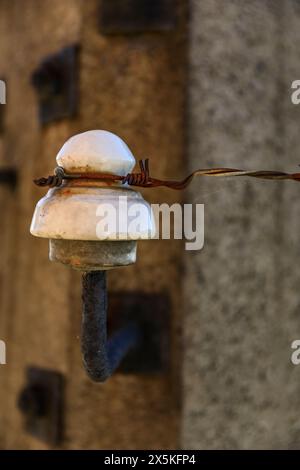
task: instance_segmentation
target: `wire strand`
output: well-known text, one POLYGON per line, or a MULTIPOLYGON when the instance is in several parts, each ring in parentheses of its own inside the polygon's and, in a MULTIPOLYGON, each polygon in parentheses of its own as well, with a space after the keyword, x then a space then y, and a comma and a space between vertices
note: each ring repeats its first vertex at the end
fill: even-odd
POLYGON ((300 173, 288 173, 280 171, 262 170, 245 170, 229 168, 221 168, 199 169, 195 171, 182 180, 177 181, 171 180, 163 180, 150 177, 149 168, 149 159, 139 160, 140 173, 130 173, 125 176, 116 175, 107 173, 75 173, 69 174, 61 167, 56 168, 54 174, 44 178, 35 179, 34 183, 39 186, 59 187, 63 182, 63 180, 69 180, 76 179, 98 181, 102 181, 119 182, 133 186, 148 188, 159 187, 165 187, 176 190, 181 190, 187 187, 195 176, 221 177, 251 177, 269 180, 289 180, 300 181, 300 173))

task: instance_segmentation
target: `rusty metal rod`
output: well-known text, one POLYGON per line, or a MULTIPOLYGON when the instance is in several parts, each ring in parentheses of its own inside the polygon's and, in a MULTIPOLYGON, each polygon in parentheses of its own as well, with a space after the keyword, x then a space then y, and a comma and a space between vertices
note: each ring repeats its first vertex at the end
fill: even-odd
POLYGON ((82 279, 82 300, 83 304, 82 325, 81 346, 84 366, 87 373, 92 380, 98 382, 103 382, 109 378, 120 363, 129 350, 137 344, 140 336, 138 325, 131 323, 113 334, 111 338, 107 339, 107 304, 106 271, 94 271, 83 274, 82 279))

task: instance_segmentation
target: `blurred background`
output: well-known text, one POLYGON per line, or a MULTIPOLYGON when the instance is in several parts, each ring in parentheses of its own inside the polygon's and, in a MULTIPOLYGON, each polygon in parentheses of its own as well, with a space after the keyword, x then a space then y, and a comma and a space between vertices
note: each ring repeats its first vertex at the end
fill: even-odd
POLYGON ((48 241, 30 236, 29 229, 35 204, 46 191, 33 185, 32 178, 52 174, 58 150, 71 135, 91 129, 107 129, 124 139, 137 159, 149 157, 153 177, 180 178, 198 168, 220 166, 253 169, 298 171, 300 139, 299 127, 300 107, 291 103, 291 83, 300 78, 300 2, 296 0, 51 0, 0 0, 0 78, 7 84, 7 103, 0 105, 0 172, 7 171, 0 184, 0 337, 7 345, 7 365, 0 365, 0 449, 129 449, 300 448, 300 366, 291 364, 291 342, 300 338, 299 203, 299 184, 245 179, 198 178, 184 193, 161 188, 141 191, 149 202, 205 203, 205 243, 202 251, 185 251, 181 240, 139 242, 137 265, 109 272, 109 294, 121 304, 125 295, 146 295, 145 309, 154 304, 168 323, 163 333, 168 337, 168 367, 151 373, 118 370, 106 384, 93 384, 82 369, 80 350, 81 292, 80 274, 48 260, 48 241), (42 415, 34 396, 22 393, 36 372, 49 389, 52 410, 49 417, 32 422, 32 415, 42 415))

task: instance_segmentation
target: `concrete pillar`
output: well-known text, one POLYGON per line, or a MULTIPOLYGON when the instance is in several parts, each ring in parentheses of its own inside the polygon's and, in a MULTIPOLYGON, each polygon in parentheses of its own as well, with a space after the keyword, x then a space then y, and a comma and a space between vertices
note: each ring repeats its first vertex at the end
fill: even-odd
MULTIPOLYGON (((185 253, 185 306, 184 399, 182 425, 182 445, 186 448, 267 448, 298 447, 300 427, 298 417, 299 399, 299 370, 290 363, 291 341, 300 337, 299 302, 299 271, 297 261, 300 255, 299 232, 299 189, 296 184, 245 179, 209 180, 200 179, 193 183, 189 192, 189 200, 205 203, 205 245, 201 253, 185 253)), ((292 105, 290 98, 290 83, 300 76, 298 43, 300 14, 298 3, 294 1, 255 1, 247 2, 214 0, 207 2, 192 0, 190 4, 189 99, 189 167, 225 166, 252 169, 284 169, 297 171, 300 144, 299 123, 300 108, 292 105)))

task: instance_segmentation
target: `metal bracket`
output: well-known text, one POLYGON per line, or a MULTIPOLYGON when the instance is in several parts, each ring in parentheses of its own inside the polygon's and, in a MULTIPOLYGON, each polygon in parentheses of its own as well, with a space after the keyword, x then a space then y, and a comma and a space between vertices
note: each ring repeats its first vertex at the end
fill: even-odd
POLYGON ((26 376, 27 384, 20 393, 18 400, 18 407, 25 416, 25 428, 27 432, 51 445, 58 445, 62 438, 63 414, 63 394, 64 382, 62 374, 58 372, 34 367, 29 367, 26 372, 26 376))
POLYGON ((176 22, 176 0, 101 0, 100 5, 99 24, 100 32, 105 35, 114 34, 125 34, 157 31, 162 32, 174 29, 176 22))
POLYGON ((74 116, 76 113, 78 98, 78 45, 74 45, 66 47, 57 53, 44 59, 32 75, 32 83, 37 92, 39 101, 39 118, 42 125, 60 119, 74 116))
POLYGON ((168 369, 169 359, 169 337, 170 327, 169 323, 171 304, 169 296, 165 293, 145 293, 140 291, 126 292, 111 292, 109 296, 108 319, 108 331, 111 336, 127 324, 138 323, 140 330, 140 341, 128 353, 124 358, 117 371, 125 374, 130 373, 162 373, 168 369))
POLYGON ((7 185, 13 190, 14 190, 17 184, 17 173, 16 169, 12 168, 0 168, 0 185, 7 185))

